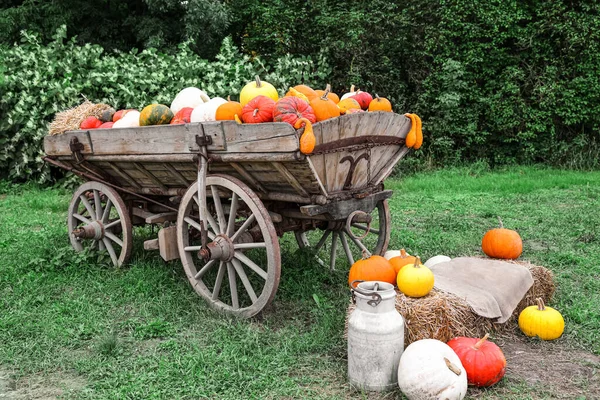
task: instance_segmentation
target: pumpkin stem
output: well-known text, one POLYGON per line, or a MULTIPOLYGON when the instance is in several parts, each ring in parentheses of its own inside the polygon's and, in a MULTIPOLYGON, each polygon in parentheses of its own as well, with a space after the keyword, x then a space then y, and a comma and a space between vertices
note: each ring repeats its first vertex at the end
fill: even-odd
POLYGON ((489 333, 486 333, 484 337, 479 340, 473 347, 476 350, 478 350, 489 337, 489 333))
POLYGON ((322 97, 320 98, 323 100, 329 100, 328 95, 330 93, 330 89, 331 89, 329 85, 327 85, 327 87, 322 97))
POLYGON ((327 84, 325 90, 325 91, 329 91, 330 93, 331 89, 331 85, 329 84, 327 84))
POLYGON ((365 260, 368 258, 368 254, 367 250, 362 250, 362 259, 365 260))
POLYGON ((504 227, 502 220, 500 216, 498 216, 499 225, 502 230, 504 227))
POLYGON ((406 258, 407 256, 407 251, 406 253, 405 249, 401 249, 401 256, 402 258, 406 258))
POLYGON ((380 96, 379 98, 378 94, 375 94, 376 99, 379 103, 381 101, 380 96))
POLYGON ((355 85, 351 85, 350 92, 355 92, 355 85))
POLYGON ((444 356, 444 360, 448 368, 449 369, 458 376, 460 376, 462 372, 461 370, 448 359, 445 357, 444 356))
POLYGON ((422 264, 421 260, 419 256, 416 256, 415 262, 414 263, 414 267, 419 269, 422 264))
POLYGON ((257 116, 256 115, 259 111, 259 110, 257 107, 253 112, 253 117, 257 116))
POLYGON ((544 302, 542 298, 536 298, 536 301, 538 305, 538 309, 539 311, 543 311, 545 310, 545 306, 544 302))
POLYGON ((229 94, 227 97, 227 101, 231 101, 230 96, 229 94))
POLYGON ((256 87, 259 88, 262 86, 262 83, 258 75, 255 76, 256 83, 256 87))

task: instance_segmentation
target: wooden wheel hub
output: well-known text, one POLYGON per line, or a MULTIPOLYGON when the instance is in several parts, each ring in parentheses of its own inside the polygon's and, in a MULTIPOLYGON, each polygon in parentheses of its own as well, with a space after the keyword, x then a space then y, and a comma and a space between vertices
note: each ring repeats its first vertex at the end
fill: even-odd
POLYGON ((99 240, 104 237, 104 226, 100 221, 96 220, 91 222, 91 223, 80 228, 74 229, 72 232, 73 236, 80 239, 90 239, 99 240))
POLYGON ((227 262, 231 261, 234 257, 235 253, 234 245, 232 241, 227 236, 223 235, 217 235, 213 242, 207 244, 207 251, 203 249, 200 252, 200 256, 206 260, 218 260, 222 261, 227 262))

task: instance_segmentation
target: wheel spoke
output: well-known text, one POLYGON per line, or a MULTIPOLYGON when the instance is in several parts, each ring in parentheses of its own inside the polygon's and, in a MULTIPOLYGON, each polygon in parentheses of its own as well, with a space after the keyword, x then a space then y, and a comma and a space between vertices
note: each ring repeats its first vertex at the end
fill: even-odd
POLYGON ((100 194, 98 190, 94 189, 93 191, 95 207, 96 219, 99 219, 103 212, 101 203, 100 194))
POLYGON ((249 296, 252 302, 255 303, 258 299, 256 294, 245 272, 241 263, 236 259, 232 259, 231 262, 233 265, 249 296))
POLYGON ((217 214, 219 229, 216 233, 225 234, 227 227, 226 223, 223 209, 220 197, 216 186, 211 185, 211 189, 213 200, 217 214))
MULTIPOLYGON (((195 221, 191 218, 190 217, 186 217, 185 216, 184 221, 190 225, 198 231, 201 232, 201 224, 195 221)), ((208 236, 211 240, 215 238, 217 236, 209 230, 207 230, 208 236)))
POLYGON ((367 256, 371 256, 372 255, 370 251, 365 247, 361 241, 357 239, 346 230, 345 231, 345 232, 351 239, 361 250, 361 251, 366 252, 367 256))
POLYGON ((234 256, 236 258, 246 265, 254 271, 265 280, 267 280, 268 274, 249 258, 239 251, 235 251, 234 256))
POLYGON ((217 260, 215 259, 211 259, 213 260, 209 260, 198 272, 195 276, 195 279, 202 279, 202 278, 209 269, 215 264, 217 260))
MULTIPOLYGON (((367 231, 367 226, 362 225, 357 223, 353 223, 352 226, 362 230, 367 231)), ((369 229, 369 233, 371 233, 379 235, 380 233, 380 231, 376 229, 370 228, 369 229)))
POLYGON ((231 201, 229 218, 227 226, 226 235, 230 237, 234 232, 235 226, 235 222, 238 205, 238 198, 237 194, 233 191, 231 201))
POLYGON ((99 240, 98 242, 99 250, 102 251, 106 250, 106 246, 104 244, 102 240, 99 240))
POLYGON ((325 243, 327 239, 332 232, 331 230, 326 230, 323 234, 321 238, 317 244, 314 251, 316 252, 314 253, 318 253, 318 252, 325 243))
POLYGON ((92 207, 87 198, 84 194, 81 194, 79 197, 84 206, 88 212, 91 219, 96 219, 96 215, 92 207))
POLYGON ((331 249, 330 258, 330 270, 333 271, 335 270, 336 257, 337 245, 337 240, 339 233, 335 230, 333 233, 331 249))
POLYGON ((104 229, 107 230, 115 226, 120 224, 121 223, 121 219, 117 219, 113 221, 112 221, 104 226, 104 229))
POLYGON ((115 243, 119 245, 121 247, 123 247, 123 241, 113 234, 111 232, 105 231, 104 233, 105 237, 109 238, 111 240, 115 243))
POLYGON ((225 271, 225 264, 221 261, 220 263, 218 272, 213 291, 211 296, 213 300, 217 300, 221 287, 225 271))
MULTIPOLYGON (((219 228, 216 222, 210 213, 207 212, 207 220, 209 224, 213 230, 215 234, 219 234, 220 232, 219 228)), ((199 208, 200 206, 197 194, 196 196, 195 194, 194 198, 195 202, 198 204, 199 208)))
POLYGON ((106 237, 102 239, 102 240, 107 249, 108 252, 115 266, 119 266, 118 258, 112 245, 110 241, 106 237))
POLYGON ((92 221, 81 215, 77 213, 73 213, 72 216, 78 220, 86 224, 91 224, 92 221))
POLYGON ((110 212, 113 205, 111 200, 109 199, 107 199, 104 210, 101 220, 105 224, 108 220, 110 216, 110 212))
POLYGON ((266 243, 264 242, 257 242, 253 243, 244 243, 234 244, 234 249, 238 250, 245 249, 247 249, 266 248, 266 243))
POLYGON ((229 280, 229 284, 230 288, 232 304, 234 310, 239 309, 239 303, 237 290, 237 286, 235 274, 235 270, 232 264, 231 263, 227 263, 227 267, 229 280))
POLYGON ((244 232, 250 225, 253 221, 254 223, 255 218, 254 214, 251 214, 242 225, 230 238, 231 241, 234 242, 240 234, 244 232))
POLYGON ((354 259, 350 249, 345 235, 342 233, 341 235, 340 233, 340 238, 343 248, 350 263, 350 265, 353 265, 354 263, 354 259))

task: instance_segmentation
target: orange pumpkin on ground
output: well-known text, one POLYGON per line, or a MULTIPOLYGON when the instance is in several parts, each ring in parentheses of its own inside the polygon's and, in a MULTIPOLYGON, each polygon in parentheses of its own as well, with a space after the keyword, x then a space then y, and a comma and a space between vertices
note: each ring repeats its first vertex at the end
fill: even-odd
POLYGON ((447 343, 454 351, 460 359, 462 364, 466 371, 468 384, 480 387, 489 387, 501 380, 505 373, 506 365, 506 359, 501 349, 494 343, 487 341, 489 334, 487 334, 481 339, 475 338, 459 337, 453 338, 447 343))
POLYGON ((401 249, 401 253, 400 256, 397 256, 389 259, 390 262, 394 269, 396 274, 405 266, 409 264, 414 264, 416 260, 416 257, 410 255, 404 250, 406 249, 401 249))
POLYGON ((348 283, 351 284, 354 280, 373 281, 381 281, 390 283, 396 286, 396 274, 390 262, 383 257, 377 255, 373 255, 367 258, 365 253, 363 253, 363 259, 356 261, 350 269, 348 283))
POLYGON ((236 115, 240 116, 242 113, 242 108, 241 103, 233 101, 232 102, 228 96, 228 101, 217 108, 216 112, 215 117, 217 121, 224 120, 234 120, 236 115))
POLYGON ((258 95, 251 100, 242 108, 242 121, 245 123, 256 123, 273 122, 273 112, 275 104, 274 100, 268 97, 262 95, 258 95))
POLYGON ((273 110, 273 122, 286 122, 292 125, 295 125, 297 120, 304 117, 312 123, 316 123, 316 117, 313 110, 307 102, 298 97, 292 96, 284 97, 277 101, 273 110))
POLYGON ((497 228, 487 231, 482 240, 482 248, 485 254, 492 258, 505 259, 516 259, 522 254, 522 241, 520 236, 516 231, 504 228, 502 221, 499 217, 500 228, 497 228))

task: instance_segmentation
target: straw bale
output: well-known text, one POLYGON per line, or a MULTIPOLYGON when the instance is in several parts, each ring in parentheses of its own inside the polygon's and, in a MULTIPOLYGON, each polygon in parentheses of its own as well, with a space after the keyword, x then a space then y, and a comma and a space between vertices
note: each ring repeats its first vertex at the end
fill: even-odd
MULTIPOLYGON (((517 329, 516 321, 520 312, 526 307, 535 303, 535 298, 540 297, 547 303, 551 300, 555 290, 554 275, 548 269, 525 262, 515 262, 528 268, 533 276, 534 283, 517 307, 508 321, 502 324, 495 323, 490 319, 477 315, 464 300, 455 295, 434 289, 426 296, 421 298, 410 298, 398 291, 396 298, 396 309, 403 317, 405 321, 405 346, 417 340, 428 338, 436 339, 446 342, 455 336, 481 337, 492 330, 501 331, 517 329)), ((350 302, 347 312, 345 333, 347 334, 348 317, 356 306, 350 302)))
POLYGON ((49 135, 56 135, 61 134, 67 131, 80 129, 81 122, 91 115, 99 119, 103 112, 112 108, 111 106, 104 104, 95 104, 86 99, 82 104, 73 108, 57 113, 49 128, 49 135))

